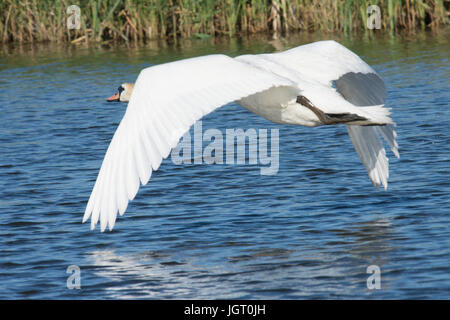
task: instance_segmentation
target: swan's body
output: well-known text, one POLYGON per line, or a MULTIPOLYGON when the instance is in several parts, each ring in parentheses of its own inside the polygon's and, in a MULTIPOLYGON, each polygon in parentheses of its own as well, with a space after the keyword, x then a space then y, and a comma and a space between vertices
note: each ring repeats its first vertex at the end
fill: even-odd
POLYGON ((167 157, 182 136, 197 120, 221 106, 234 101, 251 111, 275 123, 311 126, 345 123, 356 150, 367 170, 374 186, 383 185, 386 189, 389 172, 388 161, 380 136, 384 138, 398 158, 398 148, 389 109, 384 108, 386 93, 384 83, 374 70, 355 54, 334 41, 320 41, 275 54, 246 55, 233 58, 223 55, 212 55, 178 61, 150 67, 142 70, 133 88, 126 85, 120 86, 118 95, 109 99, 125 102, 128 98, 121 98, 121 94, 131 95, 126 112, 108 148, 84 215, 83 222, 91 216, 91 229, 100 221, 102 231, 108 226, 113 229, 118 210, 123 215, 128 204, 136 195, 140 182, 144 185, 149 181, 152 172, 158 169, 162 159, 167 157))

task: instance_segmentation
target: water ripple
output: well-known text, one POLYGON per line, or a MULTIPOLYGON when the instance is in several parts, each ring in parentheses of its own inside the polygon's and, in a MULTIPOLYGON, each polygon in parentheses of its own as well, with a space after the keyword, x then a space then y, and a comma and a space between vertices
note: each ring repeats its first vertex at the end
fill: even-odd
MULTIPOLYGON (((212 43, 201 41, 183 50, 144 48, 138 50, 94 48, 73 50, 42 48, 30 62, 26 52, 5 56, 0 73, 3 94, 0 98, 2 124, 0 166, 0 267, 0 299, 28 298, 45 299, 150 298, 261 299, 449 298, 450 213, 450 184, 448 180, 450 143, 448 113, 449 98, 448 77, 450 71, 449 50, 444 42, 425 37, 423 42, 381 38, 338 40, 363 56, 385 78, 388 89, 388 105, 393 108, 402 160, 391 159, 391 182, 387 192, 374 189, 347 136, 345 127, 306 128, 273 124, 244 110, 235 104, 230 104, 204 118, 203 129, 251 128, 280 129, 280 165, 278 175, 262 176, 258 165, 175 165, 168 158, 130 205, 125 216, 119 217, 114 231, 101 234, 89 231, 89 226, 81 224, 82 214, 108 144, 125 110, 123 104, 108 104, 103 101, 121 83, 134 80, 143 67, 173 59, 218 52, 238 54, 274 51, 268 41, 212 43), (382 290, 367 290, 368 265, 381 267, 382 290), (81 290, 67 290, 67 266, 78 265, 81 271, 81 290)), ((294 37, 279 44, 289 47, 312 40, 294 37)))

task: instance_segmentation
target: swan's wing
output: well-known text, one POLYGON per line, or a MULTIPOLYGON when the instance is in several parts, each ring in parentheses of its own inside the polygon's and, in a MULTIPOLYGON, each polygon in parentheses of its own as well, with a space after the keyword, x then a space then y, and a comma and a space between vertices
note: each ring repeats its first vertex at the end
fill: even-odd
MULTIPOLYGON (((372 68, 357 55, 350 50, 335 41, 328 40, 326 41, 320 41, 290 49, 282 52, 262 55, 270 59, 295 71, 304 77, 315 80, 324 84, 331 85, 333 81, 336 81, 357 75, 363 83, 364 86, 370 83, 373 87, 369 87, 370 91, 376 90, 372 94, 385 100, 386 94, 386 90, 383 81, 372 68)), ((367 91, 364 95, 373 95, 367 91)))
POLYGON ((302 95, 306 96, 310 101, 324 112, 329 113, 341 113, 346 112, 363 114, 365 109, 356 108, 365 104, 354 104, 356 100, 366 103, 365 106, 383 105, 386 97, 386 89, 383 81, 373 69, 354 53, 335 41, 320 41, 304 45, 282 52, 270 54, 248 55, 240 56, 235 59, 262 69, 267 70, 294 81, 302 91, 302 95))
POLYGON ((254 68, 223 55, 212 55, 153 66, 143 70, 137 80, 125 114, 118 127, 109 146, 84 214, 83 223, 91 216, 91 230, 100 219, 101 232, 108 226, 113 229, 118 210, 123 215, 130 200, 134 198, 138 190, 140 182, 144 185, 149 181, 152 172, 158 169, 163 158, 166 158, 182 136, 197 120, 221 106, 252 94, 280 86, 290 86, 294 84, 286 79, 254 68))
MULTIPOLYGON (((386 97, 386 89, 383 81, 375 71, 357 55, 335 41, 320 41, 314 43, 301 46, 279 53, 260 55, 261 57, 279 65, 295 74, 299 81, 298 85, 305 88, 303 94, 317 105, 321 107, 324 112, 337 113, 341 110, 357 113, 361 106, 380 106, 371 110, 378 112, 372 116, 380 119, 389 114, 387 109, 381 108, 385 103, 386 97)), ((378 187, 381 183, 386 189, 389 173, 388 159, 380 136, 387 142, 395 156, 399 158, 398 146, 393 122, 382 126, 366 126, 348 125, 348 132, 356 151, 365 167, 373 184, 378 187)))

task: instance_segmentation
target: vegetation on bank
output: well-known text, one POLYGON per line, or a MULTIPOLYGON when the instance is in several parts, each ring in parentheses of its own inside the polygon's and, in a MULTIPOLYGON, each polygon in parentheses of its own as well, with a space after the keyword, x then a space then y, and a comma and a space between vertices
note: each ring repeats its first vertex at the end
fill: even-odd
POLYGON ((218 0, 46 0, 0 0, 0 36, 2 42, 68 41, 75 43, 85 41, 144 41, 152 39, 171 39, 175 41, 179 38, 244 35, 263 32, 278 33, 286 33, 298 30, 332 32, 381 32, 369 30, 366 25, 368 16, 367 9, 370 5, 377 5, 380 9, 381 30, 395 32, 402 30, 413 32, 419 29, 438 30, 441 26, 450 24, 450 0, 218 0), (71 5, 77 5, 80 9, 80 29, 68 29, 67 24, 75 25, 75 18, 68 15, 67 8, 71 5))

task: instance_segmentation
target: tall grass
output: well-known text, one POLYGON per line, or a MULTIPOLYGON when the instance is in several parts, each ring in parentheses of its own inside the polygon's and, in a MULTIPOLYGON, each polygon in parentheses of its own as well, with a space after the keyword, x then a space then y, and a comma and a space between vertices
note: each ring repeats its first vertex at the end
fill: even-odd
POLYGON ((450 0, 277 0, 92 0, 0 0, 0 36, 2 42, 67 41, 75 42, 88 41, 108 42, 113 41, 145 41, 151 39, 171 39, 176 42, 178 38, 243 35, 262 32, 285 33, 299 30, 333 32, 369 32, 366 27, 367 7, 374 4, 381 8, 381 18, 382 30, 396 32, 403 30, 410 32, 427 28, 434 30, 450 23, 450 0), (81 8, 81 28, 77 30, 69 30, 66 26, 67 17, 66 8, 74 3, 81 8))

